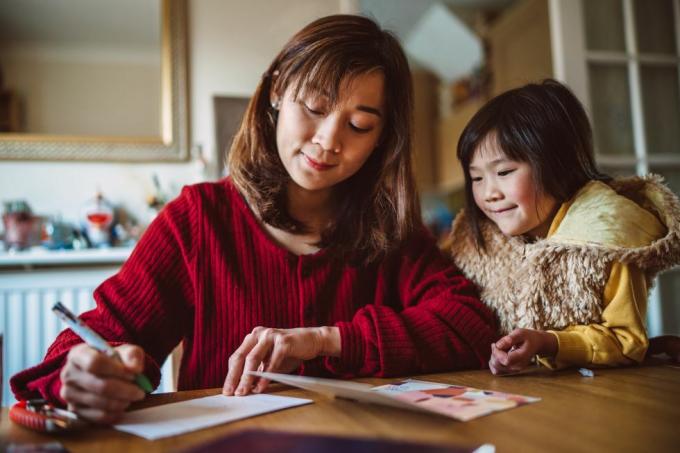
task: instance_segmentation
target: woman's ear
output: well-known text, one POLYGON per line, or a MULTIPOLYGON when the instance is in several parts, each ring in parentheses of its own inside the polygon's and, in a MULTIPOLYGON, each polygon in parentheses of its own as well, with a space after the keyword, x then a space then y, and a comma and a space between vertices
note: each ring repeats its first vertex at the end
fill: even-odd
POLYGON ((270 106, 275 110, 279 110, 280 106, 280 96, 276 93, 272 91, 270 94, 270 106))

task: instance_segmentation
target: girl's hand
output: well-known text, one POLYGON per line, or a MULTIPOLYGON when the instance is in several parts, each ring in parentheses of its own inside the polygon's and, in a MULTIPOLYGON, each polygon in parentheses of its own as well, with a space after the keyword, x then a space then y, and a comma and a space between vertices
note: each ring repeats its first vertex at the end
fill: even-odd
POLYGON ((84 343, 75 346, 69 351, 66 363, 60 372, 61 386, 60 395, 67 403, 69 409, 85 419, 98 423, 109 424, 119 420, 130 403, 143 399, 146 394, 134 383, 134 375, 143 371, 144 353, 142 349, 137 346, 129 345, 122 345, 115 348, 120 356, 122 363, 99 352, 84 343))
POLYGON ((302 362, 322 355, 331 356, 339 356, 341 347, 339 329, 335 327, 322 327, 282 329, 255 327, 251 333, 246 336, 243 342, 229 359, 229 370, 223 386, 223 394, 230 396, 235 394, 239 396, 246 395, 250 392, 259 393, 265 389, 269 381, 248 374, 249 371, 263 370, 269 372, 290 372, 299 367, 302 362), (258 385, 253 388, 256 380, 258 385))
POLYGON ((520 371, 528 366, 536 354, 551 356, 556 354, 557 350, 557 340, 555 336, 548 332, 529 329, 515 329, 509 334, 503 337, 491 345, 492 353, 489 363, 489 367, 493 374, 506 374, 520 371))

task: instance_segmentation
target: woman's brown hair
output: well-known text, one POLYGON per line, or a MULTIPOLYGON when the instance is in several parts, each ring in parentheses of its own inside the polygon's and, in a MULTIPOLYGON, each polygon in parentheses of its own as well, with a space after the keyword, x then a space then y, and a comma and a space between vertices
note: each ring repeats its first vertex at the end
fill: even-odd
POLYGON ((331 106, 335 104, 341 84, 372 71, 381 71, 384 76, 385 117, 383 130, 377 147, 358 172, 337 186, 337 215, 321 236, 319 246, 332 248, 339 256, 370 261, 394 249, 421 225, 419 203, 412 171, 411 153, 412 131, 412 85, 408 62, 397 39, 368 18, 352 15, 333 15, 316 20, 294 35, 277 56, 263 76, 249 104, 239 131, 232 144, 228 159, 229 172, 233 181, 257 211, 263 221, 275 227, 294 233, 302 233, 308 230, 304 224, 290 216, 286 207, 286 189, 290 178, 279 157, 276 142, 276 112, 270 105, 271 92, 281 95, 290 88, 295 98, 302 90, 305 95, 323 94, 328 97, 331 106))

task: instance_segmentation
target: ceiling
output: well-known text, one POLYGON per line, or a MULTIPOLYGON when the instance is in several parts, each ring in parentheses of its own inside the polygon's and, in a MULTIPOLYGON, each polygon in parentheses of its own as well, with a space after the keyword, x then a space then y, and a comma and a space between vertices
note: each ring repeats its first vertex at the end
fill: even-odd
POLYGON ((361 11, 377 20, 384 27, 392 31, 400 38, 409 57, 414 63, 428 69, 442 79, 450 82, 472 71, 482 63, 484 57, 481 43, 472 28, 475 19, 480 12, 499 12, 513 4, 514 0, 360 0, 361 11))

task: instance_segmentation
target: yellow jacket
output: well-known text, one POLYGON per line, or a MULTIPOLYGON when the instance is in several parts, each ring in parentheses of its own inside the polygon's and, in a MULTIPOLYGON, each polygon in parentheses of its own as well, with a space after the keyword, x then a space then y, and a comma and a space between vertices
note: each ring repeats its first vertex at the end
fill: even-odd
POLYGON ((614 181, 608 185, 594 180, 585 186, 570 200, 561 206, 553 220, 547 238, 527 244, 522 238, 505 236, 489 221, 483 222, 482 231, 486 246, 483 250, 477 248, 463 213, 455 219, 450 240, 451 253, 456 264, 479 286, 482 300, 498 314, 502 333, 521 327, 551 331, 558 338, 559 350, 553 361, 542 361, 553 368, 571 365, 618 365, 638 362, 643 359, 648 343, 644 322, 648 292, 651 281, 658 272, 680 262, 680 202, 655 176, 644 178, 631 178, 614 181))

